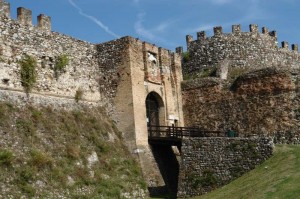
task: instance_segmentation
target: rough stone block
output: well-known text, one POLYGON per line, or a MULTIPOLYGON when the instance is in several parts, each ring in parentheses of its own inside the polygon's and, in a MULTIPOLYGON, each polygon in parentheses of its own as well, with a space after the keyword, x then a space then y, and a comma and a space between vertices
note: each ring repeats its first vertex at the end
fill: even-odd
POLYGON ((38 23, 38 28, 43 30, 48 31, 50 32, 51 30, 51 17, 41 14, 37 17, 38 23))
POLYGON ((19 7, 18 9, 17 7, 17 18, 20 24, 25 25, 32 26, 32 11, 24 8, 23 7, 19 7))
POLYGON ((10 16, 10 5, 9 3, 4 1, 0 1, 0 15, 3 15, 9 18, 10 16))

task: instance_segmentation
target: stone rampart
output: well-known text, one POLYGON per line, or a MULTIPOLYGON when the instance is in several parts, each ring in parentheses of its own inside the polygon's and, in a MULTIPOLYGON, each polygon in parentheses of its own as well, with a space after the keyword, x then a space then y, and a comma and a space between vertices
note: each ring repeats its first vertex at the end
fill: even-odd
POLYGON ((24 57, 24 55, 29 55, 37 61, 37 66, 36 70, 37 76, 37 81, 32 89, 32 93, 70 99, 74 99, 75 95, 79 89, 82 94, 82 100, 103 104, 108 101, 106 96, 99 91, 102 77, 105 76, 98 66, 97 51, 96 46, 87 42, 81 41, 65 35, 51 31, 51 18, 42 14, 37 17, 38 21, 37 27, 32 24, 32 16, 31 11, 24 8, 18 8, 17 13, 17 20, 10 19, 10 9, 8 3, 1 1, 0 6, 1 13, 0 14, 0 89, 16 91, 23 91, 20 76, 20 62, 24 57), (63 70, 57 75, 55 71, 55 66, 60 57, 67 56, 69 61, 63 70))
POLYGON ((291 50, 289 47, 288 42, 282 42, 280 48, 278 45, 276 32, 274 31, 269 32, 267 28, 263 27, 261 32, 258 31, 257 25, 250 25, 250 32, 241 32, 241 25, 232 25, 232 33, 223 33, 222 27, 214 27, 214 35, 210 37, 206 37, 206 33, 203 31, 197 33, 197 38, 195 41, 191 35, 186 36, 189 57, 189 61, 183 64, 183 72, 185 76, 192 73, 197 73, 204 69, 212 67, 217 67, 227 61, 230 68, 245 68, 249 70, 255 70, 268 67, 280 67, 299 68, 300 64, 300 55, 298 52, 298 44, 293 44, 291 50))
POLYGON ((181 150, 182 155, 179 175, 178 194, 179 198, 183 197, 184 198, 204 194, 210 191, 228 183, 260 164, 271 156, 273 152, 273 146, 272 139, 268 138, 192 138, 183 140, 183 144, 181 150))
POLYGON ((243 136, 258 135, 264 134, 274 136, 274 142, 279 143, 295 143, 299 142, 300 117, 299 84, 299 72, 284 69, 270 68, 255 71, 241 76, 233 83, 217 78, 202 78, 183 82, 183 96, 184 116, 187 126, 199 126, 205 129, 227 131, 231 129, 243 136))

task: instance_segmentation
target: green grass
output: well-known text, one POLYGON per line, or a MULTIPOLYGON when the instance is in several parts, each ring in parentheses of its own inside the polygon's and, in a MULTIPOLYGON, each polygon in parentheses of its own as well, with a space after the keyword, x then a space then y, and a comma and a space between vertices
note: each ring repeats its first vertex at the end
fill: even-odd
POLYGON ((284 145, 277 145, 273 156, 261 165, 255 169, 246 174, 229 184, 223 187, 205 195, 199 197, 195 197, 195 199, 223 199, 227 198, 234 199, 292 199, 300 198, 300 146, 284 145))

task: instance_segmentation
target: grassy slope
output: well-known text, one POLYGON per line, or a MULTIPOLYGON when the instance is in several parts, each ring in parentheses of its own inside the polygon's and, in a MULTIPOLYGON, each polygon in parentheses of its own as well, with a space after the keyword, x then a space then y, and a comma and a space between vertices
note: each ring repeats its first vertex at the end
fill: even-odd
POLYGON ((300 198, 300 146, 278 145, 280 146, 276 146, 274 156, 255 169, 222 188, 200 197, 196 197, 195 199, 238 199, 285 199, 292 199, 300 198))
POLYGON ((104 110, 99 108, 89 109, 83 109, 79 111, 58 111, 48 107, 38 109, 31 107, 26 107, 20 108, 10 104, 4 103, 0 103, 0 198, 19 198, 22 196, 28 196, 25 198, 61 198, 62 195, 65 198, 124 198, 120 193, 127 193, 127 198, 131 198, 137 195, 136 191, 145 189, 145 184, 141 176, 140 169, 135 161, 128 152, 121 139, 119 133, 106 115, 104 110), (88 159, 96 152, 98 160, 91 164, 88 159))

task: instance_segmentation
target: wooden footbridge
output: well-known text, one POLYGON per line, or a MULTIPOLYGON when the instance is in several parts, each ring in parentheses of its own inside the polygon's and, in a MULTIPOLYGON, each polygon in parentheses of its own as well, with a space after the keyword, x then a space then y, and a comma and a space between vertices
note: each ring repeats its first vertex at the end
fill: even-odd
POLYGON ((221 131, 210 131, 206 130, 196 127, 186 127, 164 126, 148 126, 148 140, 150 144, 157 144, 166 145, 181 146, 182 142, 182 139, 186 137, 226 137, 230 136, 226 133, 221 131))

